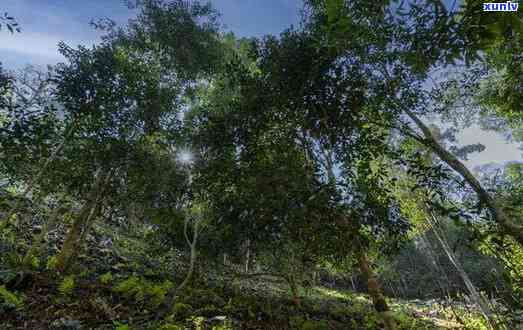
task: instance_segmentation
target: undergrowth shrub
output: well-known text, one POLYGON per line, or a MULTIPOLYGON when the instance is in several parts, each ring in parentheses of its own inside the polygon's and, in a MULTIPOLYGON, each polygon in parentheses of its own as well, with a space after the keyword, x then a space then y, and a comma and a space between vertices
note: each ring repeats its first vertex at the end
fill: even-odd
POLYGON ((120 294, 129 299, 134 299, 140 303, 146 304, 151 307, 157 307, 164 302, 168 291, 173 287, 173 283, 167 280, 160 284, 151 283, 140 277, 132 276, 127 279, 120 282, 113 289, 113 291, 120 294))
POLYGON ((185 329, 180 326, 172 324, 164 324, 157 330, 180 330, 185 329))
POLYGON ((5 286, 0 286, 0 311, 2 311, 21 308, 23 305, 23 298, 20 296, 6 289, 5 286))
POLYGON ((99 278, 99 279, 101 283, 106 285, 111 283, 113 280, 113 276, 111 272, 109 272, 102 274, 99 278))
POLYGON ((57 257, 55 256, 51 256, 47 258, 46 265, 46 269, 50 271, 52 271, 56 270, 57 264, 57 257))
POLYGON ((177 320, 182 320, 190 316, 193 310, 192 306, 179 302, 174 305, 172 310, 173 318, 177 320))
POLYGON ((128 327, 130 326, 119 321, 113 321, 113 324, 115 328, 115 330, 129 330, 132 328, 128 327))
POLYGON ((70 296, 74 290, 76 285, 75 279, 74 275, 71 275, 64 278, 59 285, 58 290, 61 295, 66 296, 70 296))

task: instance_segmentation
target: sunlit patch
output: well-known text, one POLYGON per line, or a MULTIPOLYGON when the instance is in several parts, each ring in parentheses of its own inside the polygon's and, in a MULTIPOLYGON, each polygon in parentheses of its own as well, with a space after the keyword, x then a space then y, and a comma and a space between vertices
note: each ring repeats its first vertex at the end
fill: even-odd
POLYGON ((186 149, 181 149, 183 150, 178 151, 177 156, 177 161, 182 164, 184 165, 188 165, 192 164, 194 160, 194 156, 192 152, 191 151, 186 149))
MULTIPOLYGON (((315 290, 323 296, 331 297, 336 298, 349 300, 353 298, 352 293, 351 293, 347 291, 343 292, 341 291, 329 289, 324 287, 317 286, 313 288, 315 290)), ((359 296, 356 298, 360 298, 359 296)))

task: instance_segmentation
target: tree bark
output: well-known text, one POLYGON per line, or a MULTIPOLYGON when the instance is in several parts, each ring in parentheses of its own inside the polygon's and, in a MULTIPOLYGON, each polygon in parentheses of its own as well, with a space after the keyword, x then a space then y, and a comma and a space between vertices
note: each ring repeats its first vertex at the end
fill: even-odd
POLYGON ((103 192, 107 184, 110 177, 110 172, 102 174, 99 170, 95 183, 86 201, 79 214, 75 219, 72 226, 67 235, 57 259, 57 270, 61 272, 66 272, 75 258, 78 254, 80 246, 82 242, 82 237, 86 237, 87 233, 90 227, 90 223, 95 219, 98 212, 100 210, 99 205, 100 201, 103 196, 103 192))
POLYGON ((394 319, 393 314, 389 307, 376 278, 370 267, 367 256, 363 250, 362 246, 358 243, 356 250, 357 255, 358 263, 360 270, 366 279, 367 283, 368 292, 373 302, 375 310, 379 314, 382 319, 387 330, 395 330, 397 327, 396 322, 394 319))
MULTIPOLYGON (((189 282, 193 274, 196 263, 197 255, 197 251, 196 247, 199 233, 199 220, 195 220, 192 225, 193 227, 193 232, 192 241, 189 237, 187 230, 190 219, 186 219, 184 223, 184 234, 186 242, 190 248, 190 260, 189 269, 184 279, 181 284, 172 291, 170 295, 170 300, 168 304, 165 312, 170 313, 174 306, 176 299, 177 295, 184 289, 189 282)), ((160 319, 159 318, 163 313, 158 313, 156 319, 160 319)))
POLYGON ((349 233, 354 245, 354 254, 356 257, 358 262, 358 266, 367 283, 367 290, 372 299, 375 310, 382 319, 386 330, 395 330, 397 327, 393 314, 389 307, 381 288, 376 277, 371 269, 365 250, 359 235, 359 229, 361 224, 357 222, 352 222, 346 217, 339 217, 336 222, 343 228, 344 226, 349 233))
POLYGON ((501 228, 506 234, 512 237, 523 247, 523 226, 514 222, 508 217, 500 206, 491 195, 459 159, 444 148, 440 144, 433 135, 429 128, 413 113, 407 109, 403 110, 419 128, 425 137, 421 141, 425 146, 429 148, 444 162, 454 170, 459 173, 475 192, 480 200, 488 209, 493 219, 501 228))
POLYGON ((301 305, 301 301, 298 288, 295 277, 292 275, 290 274, 285 277, 285 278, 289 285, 291 291, 292 299, 293 303, 297 306, 299 306, 301 305))

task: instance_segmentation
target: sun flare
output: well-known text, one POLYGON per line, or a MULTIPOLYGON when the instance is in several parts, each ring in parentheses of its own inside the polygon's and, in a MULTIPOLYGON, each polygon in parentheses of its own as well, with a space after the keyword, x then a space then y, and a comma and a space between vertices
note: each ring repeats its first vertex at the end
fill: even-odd
POLYGON ((192 164, 194 160, 194 156, 192 152, 190 150, 182 149, 184 150, 180 150, 177 155, 177 161, 182 164, 184 165, 188 165, 192 164))

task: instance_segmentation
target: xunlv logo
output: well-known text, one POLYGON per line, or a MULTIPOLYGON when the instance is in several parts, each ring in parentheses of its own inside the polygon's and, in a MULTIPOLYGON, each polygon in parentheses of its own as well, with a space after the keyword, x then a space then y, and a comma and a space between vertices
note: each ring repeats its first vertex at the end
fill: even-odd
POLYGON ((518 10, 518 3, 513 3, 510 1, 505 2, 507 3, 484 3, 483 6, 483 11, 505 11, 514 12, 518 10))

